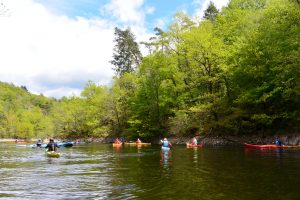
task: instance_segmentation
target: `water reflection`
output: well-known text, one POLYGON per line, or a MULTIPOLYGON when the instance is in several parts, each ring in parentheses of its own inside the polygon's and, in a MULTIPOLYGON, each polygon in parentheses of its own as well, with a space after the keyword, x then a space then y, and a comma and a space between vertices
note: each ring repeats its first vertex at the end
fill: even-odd
POLYGON ((172 154, 172 150, 168 149, 162 149, 161 152, 161 159, 160 161, 163 167, 168 167, 171 162, 170 163, 171 159, 170 161, 172 154))
POLYGON ((261 154, 259 155, 263 158, 271 157, 272 158, 276 158, 277 161, 280 161, 284 158, 281 156, 285 155, 283 154, 285 151, 289 151, 288 149, 278 148, 245 148, 245 152, 247 157, 250 156, 254 156, 256 154, 261 154))
POLYGON ((198 148, 193 148, 193 161, 194 163, 198 163, 198 148))
POLYGON ((275 149, 270 151, 248 151, 241 147, 231 148, 224 148, 206 147, 202 149, 187 149, 182 146, 176 146, 168 151, 162 151, 158 146, 154 146, 145 148, 127 147, 116 149, 111 145, 86 144, 84 147, 76 146, 71 149, 61 148, 61 158, 55 159, 46 157, 44 151, 6 146, 0 148, 0 198, 11 199, 53 199, 53 193, 56 199, 208 199, 236 200, 269 199, 279 199, 277 195, 287 199, 299 199, 300 176, 299 172, 300 160, 300 151, 275 149), (276 158, 280 159, 279 163, 276 158))
POLYGON ((118 153, 120 153, 122 148, 122 146, 113 146, 114 151, 118 153))

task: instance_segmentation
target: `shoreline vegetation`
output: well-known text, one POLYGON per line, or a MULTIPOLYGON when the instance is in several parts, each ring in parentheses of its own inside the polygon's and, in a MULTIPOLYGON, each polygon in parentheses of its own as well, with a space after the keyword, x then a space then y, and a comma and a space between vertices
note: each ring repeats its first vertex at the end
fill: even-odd
MULTIPOLYGON (((274 143, 276 136, 280 139, 284 145, 300 145, 300 134, 290 134, 286 135, 282 135, 278 136, 268 135, 269 136, 261 135, 246 135, 242 136, 230 135, 223 135, 217 136, 213 135, 207 136, 196 136, 197 139, 201 144, 209 146, 230 146, 243 145, 244 143, 261 144, 270 144, 274 143)), ((98 138, 82 138, 76 139, 82 142, 89 143, 93 143, 106 144, 113 143, 115 137, 100 137, 98 138)), ((38 139, 18 139, 18 142, 15 142, 17 139, 7 138, 0 139, 0 143, 13 143, 18 144, 27 143, 27 144, 36 142, 38 139)), ((169 137, 169 141, 176 145, 183 145, 190 141, 192 137, 169 137)), ((160 139, 155 139, 151 141, 146 141, 155 144, 160 144, 160 139)), ((123 142, 130 142, 131 140, 123 138, 123 142)), ((47 143, 49 141, 46 139, 44 139, 44 143, 47 143)), ((67 139, 58 139, 64 141, 70 141, 67 139)))
POLYGON ((18 86, 0 81, 0 138, 88 138, 95 141, 111 142, 109 138, 140 138, 157 144, 160 137, 174 138, 174 143, 184 143, 186 139, 180 136, 193 136, 197 134, 204 144, 240 144, 244 142, 269 143, 279 137, 290 144, 299 144, 300 122, 300 79, 299 60, 300 50, 299 46, 300 36, 300 2, 295 0, 231 0, 228 5, 219 11, 211 1, 202 20, 178 12, 166 30, 155 28, 152 37, 141 43, 135 42, 135 37, 130 28, 123 30, 116 27, 111 63, 114 68, 115 74, 110 85, 100 85, 96 82, 88 81, 79 96, 64 97, 57 99, 30 93, 25 86, 18 86), (143 56, 140 51, 140 45, 144 45, 149 50, 148 54, 143 56))

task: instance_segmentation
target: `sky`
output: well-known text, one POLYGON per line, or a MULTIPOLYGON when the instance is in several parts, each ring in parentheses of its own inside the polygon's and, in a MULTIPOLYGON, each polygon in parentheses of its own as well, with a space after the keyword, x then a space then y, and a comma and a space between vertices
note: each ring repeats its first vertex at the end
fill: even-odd
MULTIPOLYGON (((136 38, 137 42, 146 41, 153 35, 153 28, 158 27, 166 30, 176 12, 182 11, 191 16, 202 16, 210 0, 0 0, 0 81, 11 83, 17 86, 25 86, 30 92, 56 98, 67 96, 79 95, 89 80, 99 85, 111 85, 114 72, 109 61, 112 59, 114 41, 114 27, 126 28, 130 27, 136 38)), ((218 9, 226 6, 229 0, 212 0, 218 9)))

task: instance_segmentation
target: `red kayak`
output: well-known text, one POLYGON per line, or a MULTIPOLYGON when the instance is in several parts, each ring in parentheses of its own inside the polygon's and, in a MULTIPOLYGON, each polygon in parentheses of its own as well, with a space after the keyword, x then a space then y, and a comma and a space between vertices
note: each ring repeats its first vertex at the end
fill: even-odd
POLYGON ((190 143, 186 143, 186 147, 189 148, 201 148, 204 146, 201 144, 195 145, 190 143))
POLYGON ((278 146, 274 144, 270 144, 262 145, 252 144, 244 143, 245 147, 248 148, 300 148, 300 146, 283 146, 285 145, 281 146, 278 146))

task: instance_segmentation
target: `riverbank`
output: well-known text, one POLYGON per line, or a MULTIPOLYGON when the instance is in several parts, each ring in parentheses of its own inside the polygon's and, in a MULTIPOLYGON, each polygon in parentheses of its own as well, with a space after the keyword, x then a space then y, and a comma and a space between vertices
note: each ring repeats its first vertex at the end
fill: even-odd
MULTIPOLYGON (((216 146, 235 145, 243 145, 244 143, 261 144, 273 144, 277 136, 252 135, 233 136, 228 135, 224 136, 216 136, 212 135, 210 136, 198 136, 196 137, 198 141, 204 145, 216 146)), ((282 141, 283 145, 300 145, 300 134, 291 134, 287 135, 283 135, 277 137, 282 141)), ((190 141, 192 139, 190 138, 182 137, 180 138, 169 138, 170 141, 174 144, 185 144, 185 143, 190 141)))
MULTIPOLYGON (((277 136, 254 135, 241 135, 237 136, 229 135, 223 136, 207 135, 204 136, 196 136, 197 140, 204 145, 213 146, 239 145, 243 145, 244 143, 261 144, 270 144, 274 142, 277 136)), ((300 145, 300 134, 289 134, 285 135, 278 136, 284 145, 300 145)), ((100 138, 96 138, 78 139, 82 142, 93 143, 113 143, 115 137, 101 137, 100 138)), ((191 138, 189 137, 172 137, 168 138, 173 144, 177 145, 185 144, 186 142, 190 142, 191 138)), ((16 139, 0 139, 0 142, 5 143, 16 143, 16 139)), ((23 140, 19 139, 17 143, 31 143, 37 141, 33 139, 29 140, 23 140)), ((160 138, 152 141, 146 141, 155 144, 160 144, 160 138)), ((130 141, 125 138, 123 138, 123 141, 130 141)), ((69 141, 66 138, 65 141, 69 141)))
MULTIPOLYGON (((238 145, 243 145, 244 143, 261 144, 270 144, 274 142, 276 138, 276 136, 254 135, 243 135, 235 136, 231 135, 221 136, 210 135, 206 135, 204 136, 198 136, 196 137, 198 141, 202 143, 204 145, 215 146, 238 145)), ((300 145, 300 134, 286 134, 288 135, 283 135, 277 137, 282 141, 283 145, 300 145)), ((102 138, 95 138, 83 139, 82 141, 93 143, 111 143, 113 142, 115 138, 113 137, 104 137, 102 138)), ((177 144, 179 145, 187 143, 185 142, 190 142, 191 138, 189 137, 169 137, 171 138, 167 138, 173 143, 171 144, 177 144)), ((151 141, 147 141, 145 142, 150 142, 154 144, 160 144, 160 139, 156 139, 156 140, 151 141)), ((130 141, 125 138, 122 140, 127 142, 130 141)))
POLYGON ((34 141, 36 140, 27 139, 26 140, 24 139, 20 139, 6 138, 0 138, 0 143, 21 143, 19 144, 32 143, 34 141))

